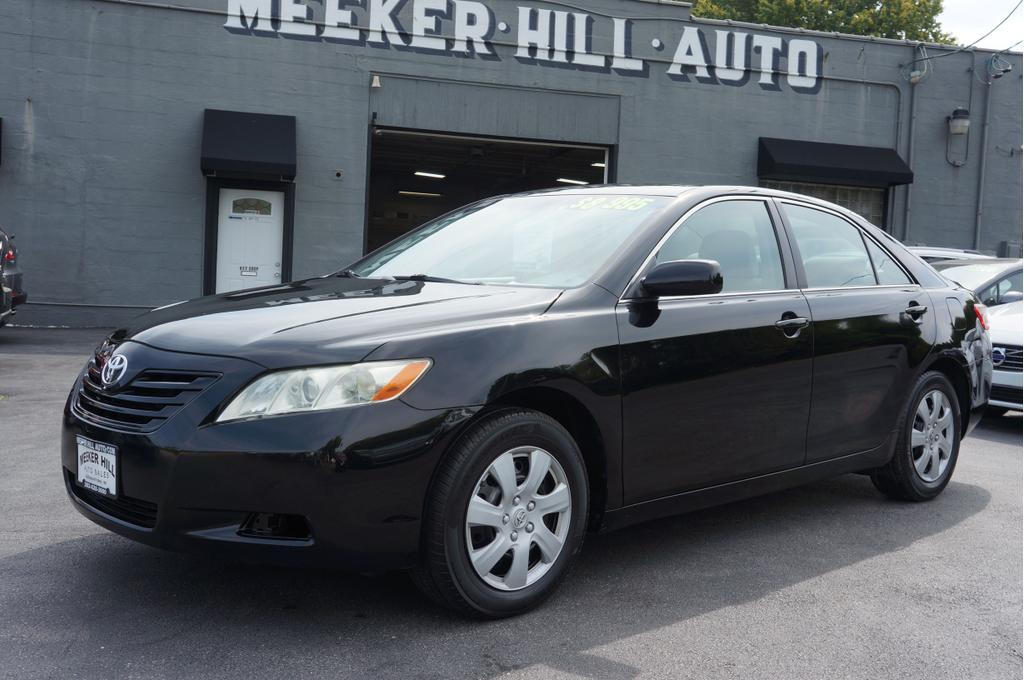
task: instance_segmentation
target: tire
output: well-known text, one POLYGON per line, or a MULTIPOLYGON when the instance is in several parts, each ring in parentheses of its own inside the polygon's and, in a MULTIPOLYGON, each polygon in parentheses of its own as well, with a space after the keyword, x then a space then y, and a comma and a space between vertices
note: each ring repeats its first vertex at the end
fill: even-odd
POLYGON ((582 546, 588 514, 589 495, 586 468, 578 446, 569 433, 553 419, 536 411, 511 407, 489 413, 455 444, 435 475, 426 503, 420 564, 413 572, 413 581, 430 598, 447 607, 477 618, 500 618, 522 614, 546 601, 569 571, 582 546))
POLYGON ((924 374, 915 387, 899 422, 899 433, 893 457, 888 464, 873 471, 871 477, 876 489, 892 499, 919 502, 930 500, 938 496, 948 484, 956 465, 960 446, 961 415, 955 389, 943 373, 932 371, 924 374))

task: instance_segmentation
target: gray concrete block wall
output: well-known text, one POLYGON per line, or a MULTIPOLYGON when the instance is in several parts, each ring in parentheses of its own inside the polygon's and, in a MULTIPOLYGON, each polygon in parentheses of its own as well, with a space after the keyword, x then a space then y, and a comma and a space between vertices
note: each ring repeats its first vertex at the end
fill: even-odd
MULTIPOLYGON (((913 45, 755 28, 732 27, 756 34, 818 41, 823 53, 821 90, 812 94, 796 92, 783 81, 779 92, 762 90, 755 75, 743 86, 674 81, 666 73, 678 35, 689 24, 712 36, 723 25, 693 20, 685 6, 632 0, 600 0, 586 4, 593 13, 663 18, 634 24, 634 54, 649 61, 650 74, 642 78, 518 62, 512 47, 497 43, 498 62, 309 40, 230 33, 224 28, 227 0, 173 0, 175 4, 208 12, 183 11, 99 0, 8 0, 0 5, 0 117, 4 118, 0 168, 0 223, 16 232, 32 300, 105 305, 159 305, 200 294, 206 182, 198 167, 204 108, 296 115, 298 154, 293 271, 297 278, 338 268, 361 255, 365 216, 367 133, 373 111, 397 79, 463 83, 460 98, 427 97, 388 119, 466 120, 481 134, 509 135, 509 129, 538 130, 551 139, 580 139, 580 127, 571 115, 545 116, 544 93, 551 93, 551 107, 573 95, 596 95, 594 111, 617 99, 618 180, 625 182, 756 184, 757 137, 764 136, 891 147, 908 156, 911 85, 900 77, 900 67, 916 55, 913 45), (487 109, 499 86, 539 92, 534 120, 506 120, 501 110, 487 109), (372 73, 382 74, 385 89, 374 95, 368 87, 372 73), (650 45, 650 36, 659 35, 669 44, 660 52, 650 45), (491 110, 470 121, 466 115, 491 110)), ((910 240, 960 247, 973 245, 986 88, 968 68, 981 68, 989 53, 978 51, 935 60, 930 77, 916 87, 910 240), (946 163, 946 116, 972 99, 970 149, 965 166, 946 163)), ((1021 57, 1013 54, 1014 71, 993 83, 981 248, 993 251, 1002 240, 1021 240, 1021 57)), ((136 310, 28 306, 17 317, 19 322, 111 324, 136 310)), ((902 237, 906 190, 892 190, 889 230, 902 237)), ((504 20, 515 22, 512 2, 489 0, 504 20)), ((594 35, 595 50, 612 50, 609 30, 594 35)), ((512 34, 495 34, 495 43, 515 41, 512 34)), ((410 27, 411 2, 399 19, 410 27)), ((584 102, 579 119, 591 112, 584 102)))

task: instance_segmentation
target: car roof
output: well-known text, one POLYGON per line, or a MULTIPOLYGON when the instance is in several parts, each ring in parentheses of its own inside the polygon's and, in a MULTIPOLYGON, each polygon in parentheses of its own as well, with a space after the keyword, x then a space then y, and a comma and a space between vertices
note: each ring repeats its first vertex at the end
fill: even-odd
POLYGON ((760 195, 800 201, 855 215, 853 212, 839 205, 807 195, 762 187, 739 185, 642 185, 620 184, 594 184, 533 190, 517 194, 521 196, 542 195, 638 195, 680 197, 690 193, 697 193, 702 195, 729 194, 760 195))
POLYGON ((1005 265, 1005 269, 1012 269, 1014 265, 1020 266, 1024 264, 1024 260, 1017 258, 991 258, 985 259, 972 258, 968 259, 957 259, 934 263, 932 266, 937 269, 942 270, 956 267, 969 266, 989 266, 1001 264, 1005 265))
POLYGON ((562 194, 567 195, 585 194, 594 195, 641 195, 675 197, 682 196, 696 187, 690 186, 658 185, 601 184, 540 189, 515 194, 521 196, 562 194))
POLYGON ((753 195, 792 200, 838 212, 859 223, 868 223, 863 217, 846 207, 808 195, 761 187, 738 185, 648 185, 605 184, 601 185, 585 185, 529 191, 517 195, 521 196, 544 195, 638 195, 680 198, 692 193, 696 201, 714 197, 733 195, 749 196, 753 195))
MULTIPOLYGON (((925 246, 919 245, 907 246, 912 252, 932 252, 946 254, 951 254, 970 255, 988 257, 976 250, 952 248, 948 247, 925 246)), ((973 258, 964 258, 967 259, 975 259, 973 258)))

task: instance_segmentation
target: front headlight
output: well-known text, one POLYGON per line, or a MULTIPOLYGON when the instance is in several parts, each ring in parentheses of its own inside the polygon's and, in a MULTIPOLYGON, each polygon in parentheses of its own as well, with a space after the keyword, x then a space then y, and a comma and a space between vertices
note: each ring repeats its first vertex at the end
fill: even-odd
POLYGON ((363 404, 388 401, 397 398, 412 386, 429 368, 432 362, 428 359, 374 362, 351 365, 280 371, 263 376, 248 386, 230 402, 217 419, 218 422, 303 412, 334 409, 363 404))

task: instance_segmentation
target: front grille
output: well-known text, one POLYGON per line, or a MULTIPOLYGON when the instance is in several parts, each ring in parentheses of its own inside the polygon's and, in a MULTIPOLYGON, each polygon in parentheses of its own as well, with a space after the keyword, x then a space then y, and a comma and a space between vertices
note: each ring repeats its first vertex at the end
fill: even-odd
POLYGON ((991 389, 990 400, 1018 404, 1024 403, 1024 392, 1021 388, 1007 387, 997 385, 993 385, 991 389))
POLYGON ((157 504, 124 496, 120 496, 116 498, 104 495, 85 488, 76 484, 72 473, 68 472, 69 482, 73 495, 85 504, 103 513, 130 524, 146 528, 153 528, 156 524, 158 509, 157 504))
POLYGON ((1024 349, 1019 346, 997 345, 994 349, 998 348, 1003 350, 1005 354, 1005 359, 1002 364, 996 367, 996 370, 1021 372, 1024 367, 1024 349))
POLYGON ((156 429, 219 378, 219 374, 168 370, 147 370, 140 373, 125 388, 109 391, 103 388, 100 376, 100 369, 94 357, 90 362, 77 393, 76 406, 81 415, 102 425, 115 429, 132 432, 150 432, 156 429))

